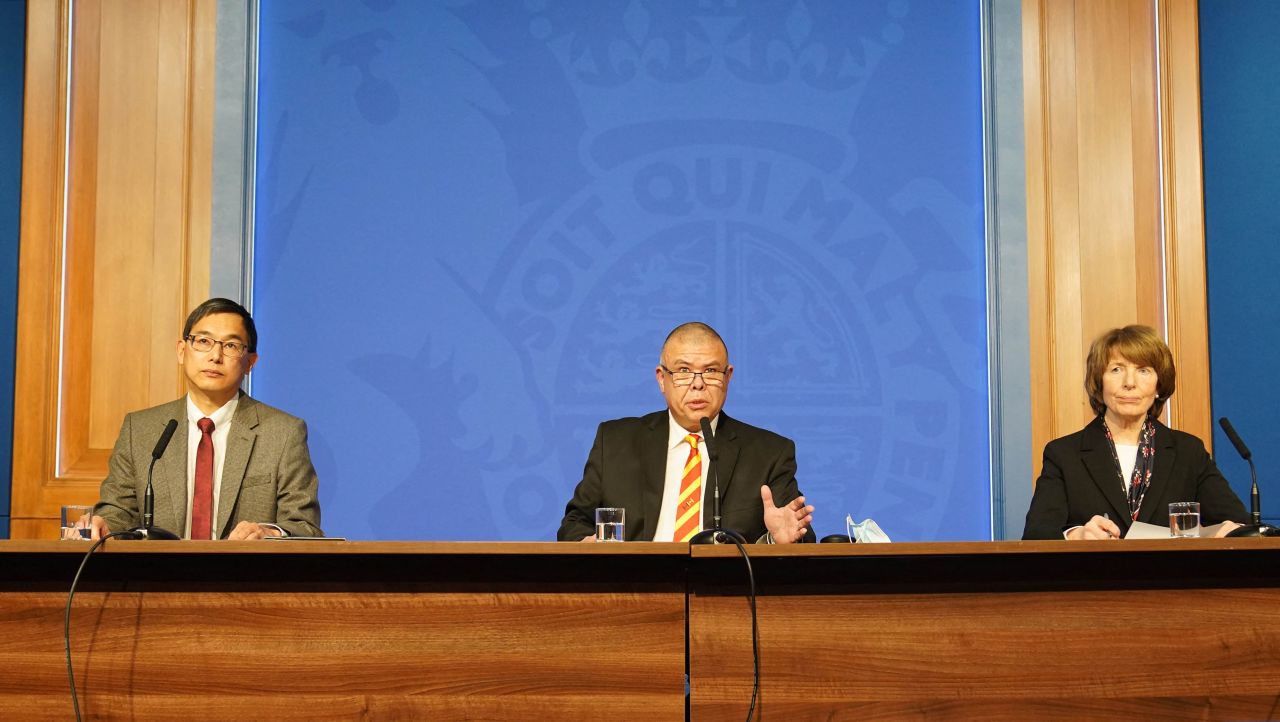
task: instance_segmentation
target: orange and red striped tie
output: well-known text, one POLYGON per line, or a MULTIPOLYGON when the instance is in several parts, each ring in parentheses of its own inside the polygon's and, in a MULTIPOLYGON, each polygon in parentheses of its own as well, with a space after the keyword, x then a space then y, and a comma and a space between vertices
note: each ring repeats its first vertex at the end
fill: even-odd
POLYGON ((698 444, 701 438, 695 434, 688 434, 685 439, 691 447, 684 469, 677 507, 674 541, 686 542, 701 529, 700 499, 701 495, 701 461, 698 444))

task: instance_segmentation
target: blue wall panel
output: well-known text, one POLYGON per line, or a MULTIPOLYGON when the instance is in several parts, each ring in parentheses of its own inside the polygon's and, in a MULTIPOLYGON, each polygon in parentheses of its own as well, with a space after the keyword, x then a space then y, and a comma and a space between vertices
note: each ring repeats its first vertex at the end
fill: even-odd
POLYGON ((25 3, 21 0, 0 0, 0 538, 8 538, 11 492, 13 405, 19 238, 23 90, 25 45, 25 3))
POLYGON ((818 507, 817 532, 842 531, 844 515, 876 518, 896 540, 990 539, 990 504, 979 16, 977 1, 702 3, 680 1, 374 2, 263 3, 261 7, 254 306, 262 337, 253 393, 310 421, 327 532, 361 539, 551 539, 600 421, 663 408, 653 374, 664 333, 683 320, 703 319, 722 331, 736 369, 726 412, 797 440, 801 488, 818 507))
MULTIPOLYGON (((1280 397, 1275 390, 1274 375, 1280 364, 1280 306, 1276 301, 1276 272, 1280 265, 1280 170, 1280 45, 1276 40, 1280 27, 1280 5, 1269 0, 1200 0, 1200 18, 1207 269, 1213 409, 1215 416, 1227 416, 1249 446, 1259 471, 1264 517, 1280 524, 1280 424, 1275 423, 1275 409, 1280 397)), ((1249 471, 1220 430, 1215 426, 1215 458, 1232 485, 1248 505, 1249 471)))

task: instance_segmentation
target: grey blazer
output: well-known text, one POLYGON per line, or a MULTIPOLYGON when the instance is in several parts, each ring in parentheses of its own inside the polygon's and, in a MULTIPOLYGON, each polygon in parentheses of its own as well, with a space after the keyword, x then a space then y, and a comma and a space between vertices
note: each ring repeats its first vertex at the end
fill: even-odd
MULTIPOLYGON (((217 538, 225 538, 240 521, 277 524, 291 535, 321 536, 318 480, 309 455, 306 424, 302 420, 260 402, 241 392, 226 444, 215 529, 217 538)), ((94 513, 103 517, 113 532, 140 526, 148 468, 156 442, 170 419, 178 419, 179 427, 154 469, 155 525, 184 537, 189 535, 185 525, 190 502, 187 497, 187 402, 184 398, 126 415, 112 454, 94 513)))

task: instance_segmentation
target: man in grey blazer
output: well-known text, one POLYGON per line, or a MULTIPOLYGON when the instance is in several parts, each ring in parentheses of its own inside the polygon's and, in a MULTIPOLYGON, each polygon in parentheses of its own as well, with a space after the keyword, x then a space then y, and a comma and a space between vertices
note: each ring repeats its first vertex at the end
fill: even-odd
POLYGON ((156 444, 171 419, 178 422, 177 430, 154 469, 154 526, 194 539, 258 539, 270 536, 322 536, 317 491, 318 481, 308 453, 306 424, 301 420, 253 399, 240 390, 240 383, 256 363, 257 331, 250 314, 238 303, 217 297, 201 304, 188 315, 176 353, 188 384, 185 398, 126 415, 112 454, 93 517, 93 538, 140 526, 148 471, 156 444))

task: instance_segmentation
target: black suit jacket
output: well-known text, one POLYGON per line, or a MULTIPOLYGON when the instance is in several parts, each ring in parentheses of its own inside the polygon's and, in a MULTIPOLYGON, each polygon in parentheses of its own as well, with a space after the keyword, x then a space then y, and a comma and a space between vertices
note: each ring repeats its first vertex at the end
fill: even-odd
MULTIPOLYGON (((560 541, 577 541, 595 533, 594 512, 597 507, 625 507, 625 540, 651 541, 655 534, 663 495, 669 431, 669 413, 666 409, 642 417, 611 420, 600 424, 580 482, 566 508, 557 536, 560 541)), ((796 464, 794 443, 783 436, 734 420, 722 412, 713 443, 718 459, 722 526, 740 533, 752 541, 765 533, 760 490, 762 484, 770 485, 775 504, 784 505, 801 495, 795 477, 796 464)), ((714 525, 713 482, 715 469, 711 467, 703 500, 703 529, 714 525)), ((806 532, 807 541, 813 539, 812 528, 806 532)))
MULTIPOLYGON (((1045 446, 1042 472, 1037 482, 1026 520, 1023 539, 1062 539, 1065 530, 1084 524, 1095 515, 1108 514, 1124 534, 1130 525, 1128 504, 1100 416, 1079 432, 1052 441, 1045 446)), ((1168 524, 1168 503, 1184 501, 1200 501, 1202 523, 1209 525, 1228 520, 1248 524, 1248 514, 1198 438, 1156 422, 1154 470, 1151 482, 1139 510, 1138 521, 1164 526, 1168 524)))

